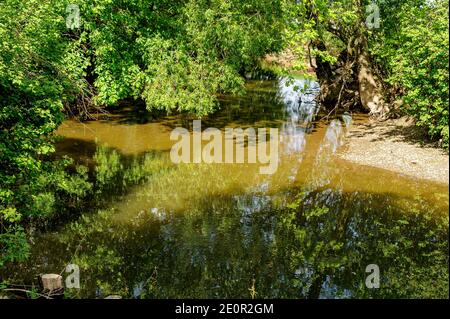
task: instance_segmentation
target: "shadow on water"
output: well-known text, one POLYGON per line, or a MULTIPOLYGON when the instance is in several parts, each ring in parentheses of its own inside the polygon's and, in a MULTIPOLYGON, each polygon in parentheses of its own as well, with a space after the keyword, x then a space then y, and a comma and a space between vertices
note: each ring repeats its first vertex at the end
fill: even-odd
POLYGON ((202 120, 202 127, 276 127, 280 129, 280 164, 274 175, 258 175, 258 164, 172 164, 169 159, 170 133, 174 127, 192 125, 191 119, 179 116, 168 116, 154 120, 132 110, 119 111, 108 121, 99 121, 82 124, 67 120, 58 132, 67 138, 58 145, 59 154, 69 154, 82 163, 94 163, 97 208, 91 213, 86 212, 57 231, 37 233, 32 237, 33 245, 31 259, 21 264, 9 265, 0 271, 0 276, 16 283, 31 284, 39 273, 59 273, 69 262, 79 265, 81 272, 81 290, 67 290, 70 297, 100 297, 114 293, 131 298, 207 298, 214 297, 257 298, 368 298, 448 297, 448 186, 410 179, 383 170, 352 164, 334 156, 344 141, 347 127, 354 121, 362 121, 364 116, 344 114, 329 121, 314 121, 320 111, 314 100, 318 87, 314 83, 301 80, 290 83, 282 80, 249 82, 247 95, 239 97, 220 96, 221 110, 202 120), (380 289, 366 288, 366 266, 376 263, 380 270, 380 289))

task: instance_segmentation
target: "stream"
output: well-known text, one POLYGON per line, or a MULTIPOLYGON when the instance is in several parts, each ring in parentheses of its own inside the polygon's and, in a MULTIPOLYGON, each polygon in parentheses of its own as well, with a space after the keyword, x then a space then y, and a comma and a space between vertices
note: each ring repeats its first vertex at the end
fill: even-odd
POLYGON ((179 115, 155 116, 132 104, 112 110, 109 118, 81 123, 75 120, 66 120, 56 132, 64 138, 57 144, 57 154, 70 156, 78 163, 88 166, 99 191, 94 197, 95 207, 61 225, 31 235, 32 249, 30 258, 25 262, 4 267, 0 272, 0 278, 16 284, 33 285, 41 273, 61 273, 69 263, 80 267, 80 288, 65 291, 69 298, 102 298, 113 293, 128 298, 397 298, 448 296, 448 185, 410 178, 390 171, 355 164, 334 156, 345 149, 345 134, 352 124, 367 121, 367 114, 334 114, 327 119, 314 100, 320 88, 316 82, 302 79, 292 81, 282 78, 275 81, 248 81, 245 96, 219 95, 220 109, 215 114, 202 118, 202 128, 279 128, 279 164, 273 175, 259 174, 259 164, 172 164, 169 155, 172 144, 170 133, 176 127, 192 128, 192 118, 179 115), (377 265, 380 273, 379 289, 366 286, 368 265, 377 265))

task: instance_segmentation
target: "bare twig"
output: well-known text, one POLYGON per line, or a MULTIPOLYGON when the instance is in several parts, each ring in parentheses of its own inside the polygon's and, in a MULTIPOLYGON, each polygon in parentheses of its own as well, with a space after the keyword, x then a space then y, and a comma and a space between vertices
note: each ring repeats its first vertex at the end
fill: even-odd
POLYGON ((325 116, 319 120, 328 119, 330 115, 334 112, 336 112, 338 107, 339 107, 342 94, 344 88, 346 83, 346 79, 345 81, 344 79, 339 93, 337 102, 334 108, 325 116))
POLYGON ((8 291, 15 292, 13 291, 19 292, 23 292, 37 295, 43 297, 47 299, 52 299, 54 298, 50 297, 50 294, 45 295, 45 294, 38 293, 30 290, 14 288, 4 288, 6 289, 2 289, 2 291, 8 291))

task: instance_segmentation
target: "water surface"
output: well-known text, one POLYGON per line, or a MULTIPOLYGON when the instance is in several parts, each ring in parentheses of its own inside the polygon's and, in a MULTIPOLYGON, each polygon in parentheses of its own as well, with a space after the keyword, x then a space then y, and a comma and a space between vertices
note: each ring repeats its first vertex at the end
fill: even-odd
POLYGON ((157 117, 132 105, 112 112, 108 119, 81 123, 74 120, 65 121, 57 133, 65 138, 58 144, 58 153, 72 156, 79 163, 89 166, 99 190, 96 207, 62 227, 33 236, 32 256, 27 262, 5 268, 0 274, 11 282, 32 284, 40 273, 60 273, 69 262, 79 265, 81 270, 81 289, 68 292, 73 297, 103 297, 111 293, 133 298, 211 298, 355 298, 378 297, 448 297, 448 186, 411 178, 380 169, 350 163, 335 156, 342 148, 349 125, 367 120, 363 114, 338 114, 325 118, 314 98, 318 91, 317 83, 305 80, 249 81, 245 96, 220 96, 220 111, 202 120, 202 128, 215 127, 223 131, 227 127, 256 128, 271 127, 280 129, 280 162, 274 175, 259 175, 259 164, 172 164, 168 156, 173 142, 169 138, 172 129, 181 126, 192 130, 192 118, 179 115, 157 117), (371 264, 379 265, 381 280, 379 289, 366 288, 366 267, 371 264))

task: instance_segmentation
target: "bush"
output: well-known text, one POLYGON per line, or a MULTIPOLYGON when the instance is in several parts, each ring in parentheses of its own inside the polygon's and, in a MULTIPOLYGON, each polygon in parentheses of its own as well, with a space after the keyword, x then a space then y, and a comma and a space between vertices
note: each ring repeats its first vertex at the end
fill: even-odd
POLYGON ((449 13, 448 9, 449 1, 445 0, 430 1, 420 0, 410 0, 408 1, 398 1, 380 2, 381 10, 381 30, 374 32, 371 43, 374 56, 377 61, 387 72, 386 80, 391 87, 398 88, 398 93, 404 101, 404 111, 415 117, 418 126, 424 127, 432 140, 442 139, 444 147, 448 148, 448 132, 449 100, 448 90, 449 76, 449 30, 448 23, 449 13))
POLYGON ((64 19, 55 12, 63 8, 52 1, 26 0, 7 0, 0 3, 0 182, 0 266, 7 261, 20 260, 26 257, 28 249, 24 225, 30 221, 48 218, 58 211, 58 203, 67 203, 67 199, 84 194, 89 187, 86 172, 81 171, 74 177, 65 171, 71 160, 51 161, 50 157, 54 150, 52 134, 64 118, 63 105, 71 99, 69 95, 73 93, 77 86, 73 84, 73 74, 63 60, 68 56, 68 42, 60 37, 65 27, 64 19))

